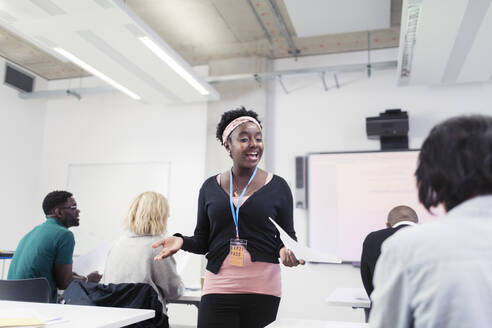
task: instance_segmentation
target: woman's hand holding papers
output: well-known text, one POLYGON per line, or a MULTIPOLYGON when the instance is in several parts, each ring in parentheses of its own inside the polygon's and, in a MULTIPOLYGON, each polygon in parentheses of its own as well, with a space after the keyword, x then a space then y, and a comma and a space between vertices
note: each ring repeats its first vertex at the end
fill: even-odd
POLYGON ((293 267, 299 265, 299 264, 304 265, 305 261, 301 259, 297 259, 294 253, 289 249, 284 246, 280 250, 280 255, 281 261, 285 266, 289 267, 293 267))
POLYGON ((160 260, 172 255, 176 253, 181 248, 183 244, 183 240, 181 237, 171 236, 153 244, 152 246, 153 248, 157 248, 161 246, 163 247, 159 254, 158 255, 154 257, 154 261, 160 260))

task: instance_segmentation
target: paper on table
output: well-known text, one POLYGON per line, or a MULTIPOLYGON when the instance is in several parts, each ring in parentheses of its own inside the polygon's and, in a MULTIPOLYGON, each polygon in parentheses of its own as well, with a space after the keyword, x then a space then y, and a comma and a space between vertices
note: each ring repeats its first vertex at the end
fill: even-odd
POLYGON ((306 261, 314 262, 333 263, 341 263, 340 259, 334 256, 330 256, 308 247, 300 244, 291 238, 273 219, 269 217, 270 221, 275 225, 280 234, 280 237, 285 246, 293 252, 297 259, 302 259, 306 261))
POLYGON ((16 317, 14 318, 6 318, 4 319, 0 318, 0 327, 26 327, 33 326, 35 327, 40 326, 44 326, 44 322, 34 318, 16 317))
POLYGON ((13 308, 15 309, 10 309, 8 314, 4 313, 0 314, 0 327, 37 327, 65 322, 68 320, 64 320, 60 317, 47 317, 40 314, 30 309, 24 308, 13 308))
POLYGON ((99 246, 84 254, 77 256, 73 258, 73 266, 72 271, 80 275, 86 276, 90 273, 97 270, 101 275, 104 271, 107 255, 109 251, 109 243, 100 243, 99 246))

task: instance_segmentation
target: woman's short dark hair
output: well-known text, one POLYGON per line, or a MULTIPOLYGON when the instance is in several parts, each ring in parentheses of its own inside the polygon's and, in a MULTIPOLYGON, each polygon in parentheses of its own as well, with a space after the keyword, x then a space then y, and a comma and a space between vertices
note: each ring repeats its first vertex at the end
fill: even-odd
POLYGON ((216 133, 216 137, 221 143, 223 145, 222 135, 227 125, 235 119, 242 116, 248 116, 254 118, 261 126, 261 122, 258 118, 258 114, 252 110, 248 110, 242 106, 241 107, 223 113, 219 122, 217 126, 216 133))
POLYGON ((492 116, 472 115, 470 116, 461 116, 449 119, 435 126, 424 142, 420 152, 417 169, 415 174, 418 188, 419 200, 427 210, 442 203, 448 211, 463 202, 475 196, 492 193, 492 116))
POLYGON ((43 201, 42 207, 45 214, 45 215, 52 214, 52 211, 56 208, 66 203, 69 198, 72 197, 72 193, 65 191, 52 191, 46 195, 43 201))

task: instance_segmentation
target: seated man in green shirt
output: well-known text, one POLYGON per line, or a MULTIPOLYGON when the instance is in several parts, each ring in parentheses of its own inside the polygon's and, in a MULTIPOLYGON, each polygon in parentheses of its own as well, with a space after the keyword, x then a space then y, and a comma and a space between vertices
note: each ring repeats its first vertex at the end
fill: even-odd
POLYGON ((35 227, 20 240, 10 265, 7 279, 23 279, 41 277, 47 278, 51 289, 51 302, 55 303, 57 299, 57 288, 66 289, 73 279, 97 282, 101 279, 101 275, 96 271, 91 273, 86 277, 80 276, 72 272, 72 259, 75 242, 73 234, 68 228, 79 225, 79 211, 73 195, 66 191, 53 191, 48 194, 43 201, 43 210, 46 216, 46 221, 35 227))

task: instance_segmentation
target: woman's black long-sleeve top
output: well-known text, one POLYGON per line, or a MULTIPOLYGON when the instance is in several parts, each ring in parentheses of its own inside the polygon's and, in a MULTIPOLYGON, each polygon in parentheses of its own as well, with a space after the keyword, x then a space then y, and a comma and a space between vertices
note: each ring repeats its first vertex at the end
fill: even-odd
MULTIPOLYGON (((293 203, 291 190, 285 180, 275 174, 271 181, 252 194, 240 207, 238 224, 239 238, 247 240, 247 249, 251 256, 252 261, 259 261, 273 263, 278 263, 279 251, 283 245, 277 230, 267 217, 272 217, 292 238, 296 239, 293 223, 293 203)), ((184 238, 182 250, 200 254, 207 254, 208 263, 206 269, 217 274, 229 251, 230 238, 235 238, 235 226, 231 212, 229 196, 217 182, 216 176, 212 176, 203 183, 199 193, 197 223, 193 236, 187 237, 180 234, 175 235, 184 238)))

